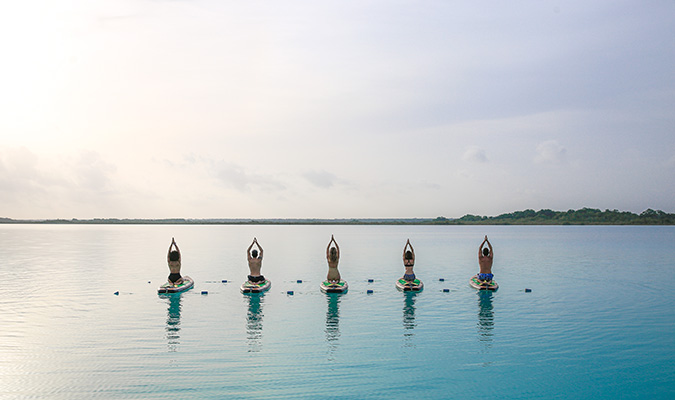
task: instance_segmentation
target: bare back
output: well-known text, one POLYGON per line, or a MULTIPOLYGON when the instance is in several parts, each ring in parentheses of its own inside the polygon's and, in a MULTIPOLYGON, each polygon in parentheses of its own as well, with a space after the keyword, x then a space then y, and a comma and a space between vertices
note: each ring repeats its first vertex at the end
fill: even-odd
POLYGON ((481 244, 479 248, 478 256, 479 266, 479 273, 486 274, 492 274, 492 269, 494 252, 491 244, 486 235, 484 240, 481 244), (487 245, 488 254, 486 256, 484 253, 484 245, 487 245))
POLYGON ((247 250, 247 259, 250 271, 250 275, 256 277, 261 275, 260 273, 262 264, 263 254, 263 250, 255 237, 254 240, 251 244, 247 250), (259 253, 255 250, 252 251, 254 245, 258 247, 259 253), (255 251, 258 254, 254 258, 252 254, 255 251))
POLYGON ((340 251, 339 246, 332 236, 330 241, 326 250, 326 256, 328 265, 328 269, 327 280, 331 281, 340 282, 341 278, 338 268, 339 259, 340 255, 340 251), (330 245, 334 243, 334 247, 330 245))
POLYGON ((493 260, 493 254, 491 253, 487 256, 485 256, 481 254, 479 257, 479 272, 481 273, 488 274, 492 273, 491 268, 492 270, 493 260))

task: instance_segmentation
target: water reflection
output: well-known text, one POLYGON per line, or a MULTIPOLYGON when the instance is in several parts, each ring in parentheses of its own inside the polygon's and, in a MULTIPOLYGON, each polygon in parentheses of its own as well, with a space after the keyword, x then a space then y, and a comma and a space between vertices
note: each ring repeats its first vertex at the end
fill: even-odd
POLYGON ((181 307, 182 297, 180 293, 176 294, 164 294, 160 296, 167 298, 168 307, 166 325, 166 336, 169 353, 177 351, 177 348, 180 343, 180 328, 181 307))
POLYGON ((486 343, 487 346, 491 345, 493 338, 494 320, 494 316, 492 300, 495 292, 489 291, 478 291, 478 303, 479 307, 477 328, 478 326, 479 341, 486 343))
POLYGON ((264 294, 252 294, 244 296, 244 297, 248 303, 247 320, 246 330, 247 332, 247 342, 249 347, 248 352, 257 352, 261 351, 262 345, 262 329, 263 315, 264 294))
POLYGON ((325 327, 326 340, 328 347, 328 356, 329 360, 333 360, 338 347, 338 340, 340 336, 339 323, 339 307, 341 294, 331 293, 326 294, 327 298, 326 329, 325 327))
POLYGON ((414 292, 405 292, 404 295, 403 320, 405 347, 412 347, 412 339, 414 336, 414 329, 417 324, 415 320, 415 312, 416 310, 415 305, 416 297, 418 293, 414 292))

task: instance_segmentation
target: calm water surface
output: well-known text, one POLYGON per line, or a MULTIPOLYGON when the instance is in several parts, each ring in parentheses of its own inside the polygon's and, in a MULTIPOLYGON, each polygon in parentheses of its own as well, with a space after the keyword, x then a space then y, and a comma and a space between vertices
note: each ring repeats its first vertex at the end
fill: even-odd
POLYGON ((304 226, 114 226, 0 225, 0 269, 4 278, 0 299, 0 399, 255 398, 447 398, 556 399, 675 398, 675 265, 672 254, 675 243, 675 227, 602 227, 304 226), (156 289, 168 276, 165 254, 173 236, 183 252, 183 274, 195 278, 195 288, 181 295, 157 296, 156 289), (248 273, 245 251, 255 235, 265 250, 262 272, 272 281, 272 290, 261 296, 242 295, 238 288, 248 273), (468 286, 468 278, 477 272, 477 248, 486 233, 495 247, 494 273, 501 288, 495 293, 479 293, 468 286), (346 295, 324 295, 317 287, 326 274, 325 247, 333 233, 341 246, 340 271, 351 287, 346 295), (426 287, 419 294, 403 294, 393 284, 404 272, 401 255, 407 237, 414 245, 417 257, 415 271, 426 287))

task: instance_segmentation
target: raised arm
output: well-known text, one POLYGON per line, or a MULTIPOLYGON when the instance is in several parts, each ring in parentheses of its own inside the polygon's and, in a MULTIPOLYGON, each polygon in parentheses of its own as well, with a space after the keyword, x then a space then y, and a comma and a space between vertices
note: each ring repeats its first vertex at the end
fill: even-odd
POLYGON ((494 253, 491 244, 487 238, 487 235, 485 238, 485 242, 486 242, 490 251, 490 255, 489 253, 488 257, 493 258, 494 253))
POLYGON ((247 252, 247 260, 249 260, 249 262, 252 258, 251 254, 251 250, 254 245, 256 242, 255 237, 254 240, 248 248, 246 252, 247 252))
POLYGON ((404 245, 403 254, 403 258, 405 261, 406 252, 409 247, 412 254, 414 260, 414 250, 409 240, 410 239, 408 239, 405 246, 404 245))
POLYGON ((486 235, 484 239, 481 243, 478 250, 478 254, 479 258, 483 256, 482 254, 482 250, 485 243, 488 241, 487 237, 486 235))
POLYGON ((179 255, 179 261, 182 260, 181 253, 179 247, 178 248, 176 241, 175 243, 175 240, 173 244, 175 248, 179 255))
POLYGON ((263 249, 255 237, 254 239, 255 243, 259 250, 259 258, 262 259, 263 257, 263 249))
POLYGON ((339 247, 336 241, 335 240, 333 235, 331 235, 331 240, 330 240, 326 250, 326 258, 329 259, 330 259, 330 252, 331 244, 333 244, 334 243, 336 248, 337 256, 339 259, 340 252, 339 247))
POLYGON ((167 262, 170 261, 170 255, 173 245, 174 247, 175 242, 173 238, 172 237, 172 241, 168 249, 167 256, 167 262))

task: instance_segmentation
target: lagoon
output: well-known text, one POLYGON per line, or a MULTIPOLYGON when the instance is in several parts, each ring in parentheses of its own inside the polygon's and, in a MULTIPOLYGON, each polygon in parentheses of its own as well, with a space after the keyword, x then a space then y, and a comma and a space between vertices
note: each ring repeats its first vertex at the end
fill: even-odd
POLYGON ((494 397, 505 399, 599 399, 632 398, 667 399, 675 397, 675 261, 670 253, 675 246, 675 226, 491 226, 111 225, 0 225, 0 270, 5 279, 0 300, 0 399, 162 399, 167 397, 193 399, 305 398, 386 399, 414 396, 427 399, 494 397), (173 236, 183 252, 183 273, 195 279, 195 288, 180 295, 158 296, 156 289, 167 277, 166 253, 173 236), (265 250, 262 273, 273 282, 271 290, 262 296, 241 295, 238 288, 248 273, 245 250, 255 236, 265 250), (495 293, 478 292, 468 286, 468 279, 477 272, 477 247, 487 233, 495 249, 494 274, 501 288, 495 293), (327 272, 325 249, 333 233, 341 248, 340 273, 349 283, 349 292, 341 296, 320 293, 319 284, 327 272), (408 237, 416 250, 416 274, 426 285, 421 293, 400 293, 393 284, 403 273, 401 253, 408 237))

